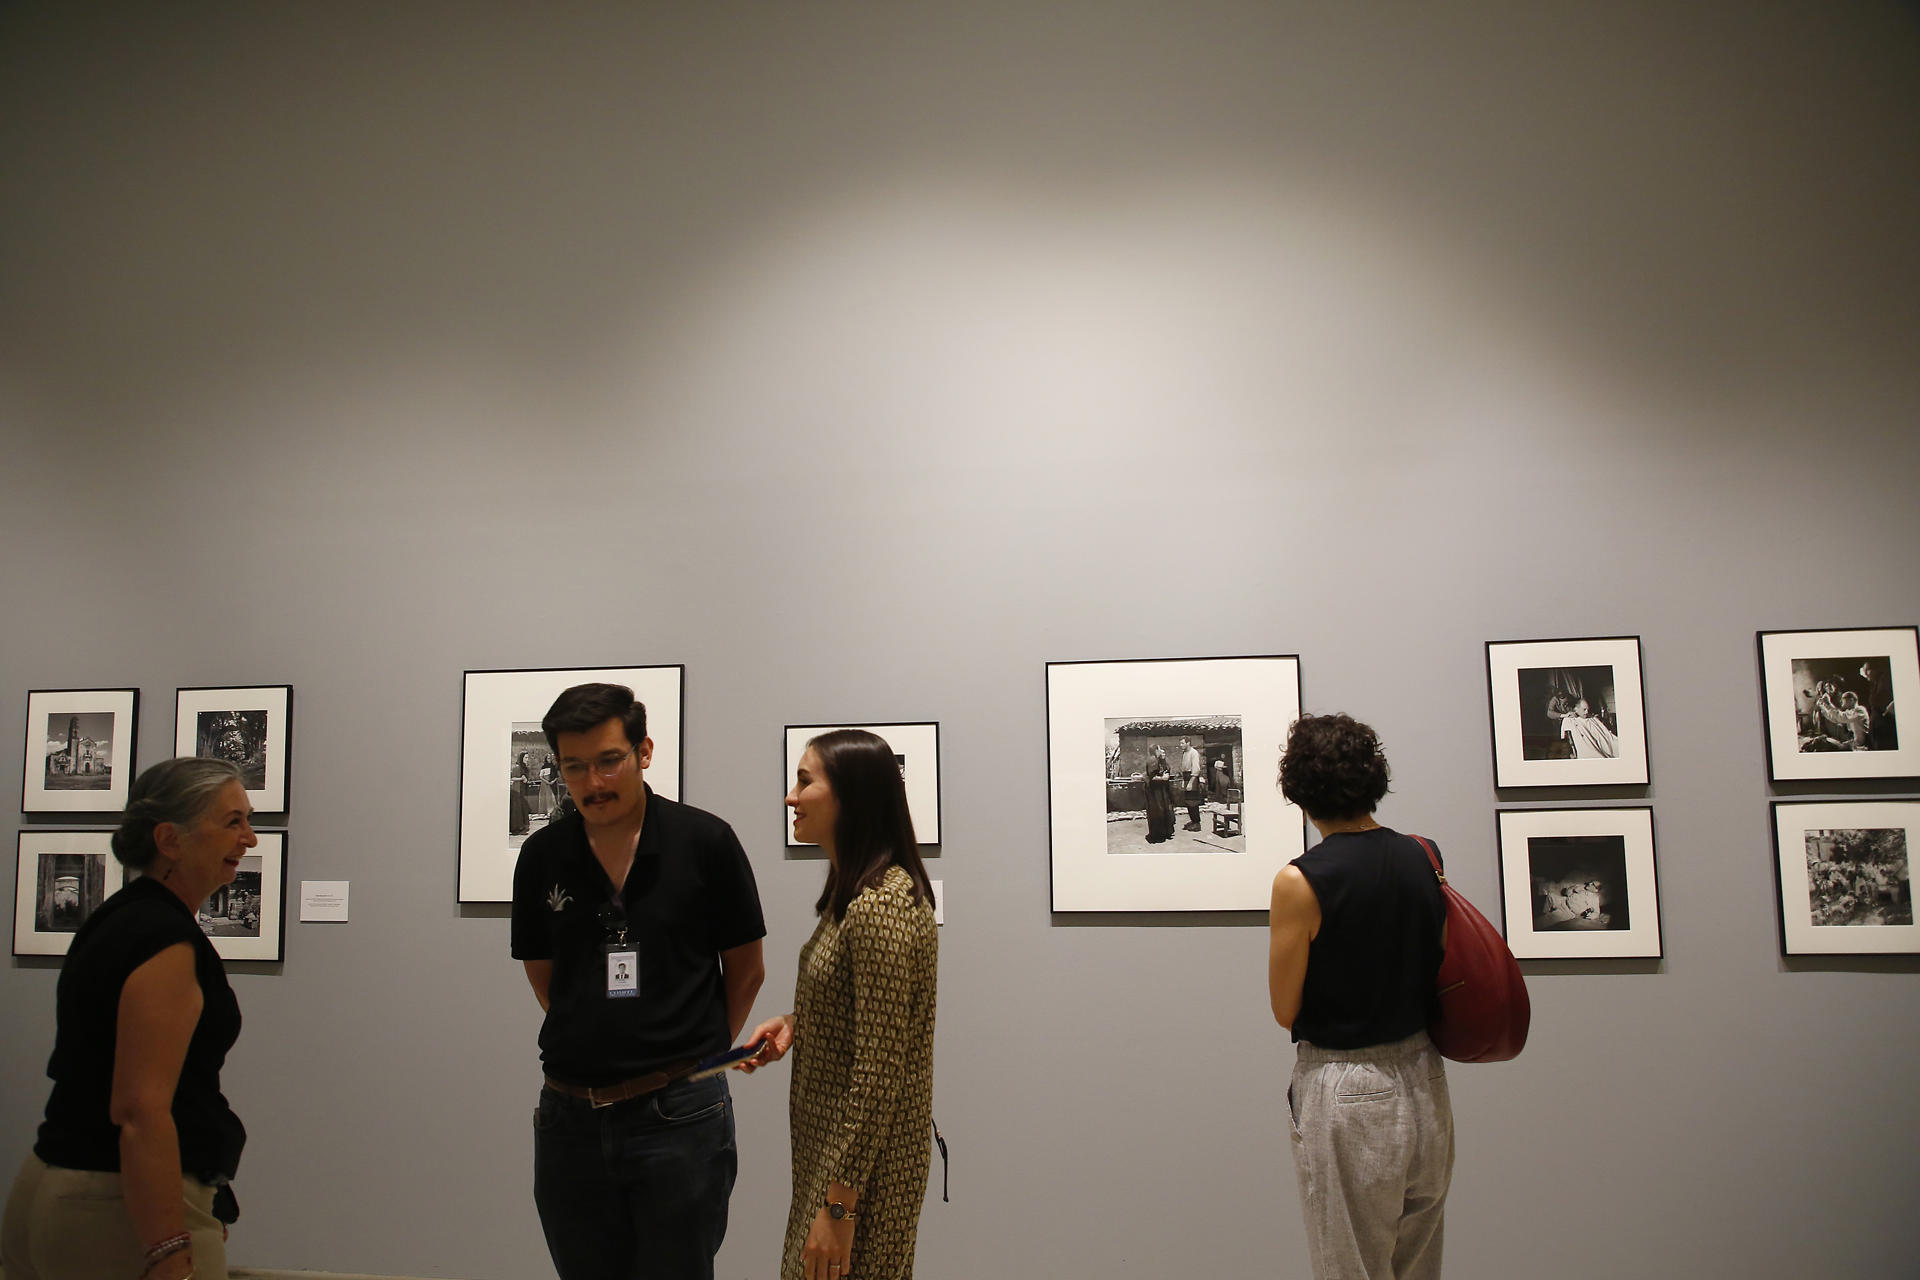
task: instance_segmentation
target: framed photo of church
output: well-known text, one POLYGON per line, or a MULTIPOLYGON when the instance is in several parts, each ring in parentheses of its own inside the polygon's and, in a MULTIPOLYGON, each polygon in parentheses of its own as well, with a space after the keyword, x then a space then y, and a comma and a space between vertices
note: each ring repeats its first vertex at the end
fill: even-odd
POLYGON ((1281 797, 1275 782, 1280 755, 1300 707, 1300 663, 1295 655, 1048 663, 1046 667, 1052 910, 1057 912, 1258 911, 1269 907, 1272 880, 1282 866, 1304 851, 1304 816, 1281 797))
POLYGON ((233 882, 218 887, 196 911, 196 920, 223 960, 279 961, 284 958, 287 838, 284 832, 256 832, 258 845, 243 857, 233 882))
MULTIPOLYGON (((901 770, 916 841, 921 847, 941 844, 939 726, 937 722, 897 722, 893 723, 786 725, 784 737, 785 787, 790 790, 807 743, 817 736, 838 729, 860 729, 877 735, 888 743, 901 770)), ((815 848, 811 843, 793 839, 791 820, 785 819, 787 848, 815 848)))
POLYGON ((249 801, 258 813, 283 814, 288 808, 291 690, 289 685, 249 687, 187 687, 177 690, 174 755, 220 758, 235 764, 241 770, 249 801))
POLYGON ((1486 653, 1496 788, 1626 785, 1644 785, 1650 781, 1640 639, 1636 636, 1487 642, 1486 653))
POLYGON ((1758 632, 1757 639, 1770 780, 1783 781, 1920 777, 1920 728, 1901 736, 1897 708, 1920 706, 1920 628, 1908 627, 1758 632))
POLYGON ((111 852, 111 831, 30 831, 19 832, 14 926, 12 950, 13 955, 64 956, 75 933, 90 913, 124 884, 124 869, 111 852))
POLYGON ((683 665, 635 667, 467 671, 464 676, 457 900, 462 903, 511 902, 513 872, 520 848, 529 835, 565 815, 572 803, 556 760, 540 724, 560 692, 578 684, 603 683, 627 686, 647 709, 647 734, 654 748, 644 781, 659 795, 679 801, 683 782, 683 665))
POLYGON ((24 749, 23 813, 120 813, 125 804, 134 769, 138 704, 137 689, 39 690, 29 692, 24 749))
POLYGON ((1646 805, 1582 809, 1504 809, 1498 815, 1502 895, 1506 937, 1513 954, 1519 959, 1567 959, 1657 957, 1662 955, 1652 809, 1646 805))
POLYGON ((1920 799, 1848 801, 1777 801, 1772 804, 1783 955, 1920 954, 1920 925, 1916 925, 1913 894, 1915 855, 1920 853, 1920 799))

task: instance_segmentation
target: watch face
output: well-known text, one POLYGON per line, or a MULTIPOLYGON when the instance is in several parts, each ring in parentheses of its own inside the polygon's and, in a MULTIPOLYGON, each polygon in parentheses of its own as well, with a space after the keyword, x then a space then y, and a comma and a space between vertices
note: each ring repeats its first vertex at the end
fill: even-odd
POLYGON ((846 1206, 838 1201, 827 1205, 830 1218, 837 1221, 845 1218, 847 1214, 846 1206))

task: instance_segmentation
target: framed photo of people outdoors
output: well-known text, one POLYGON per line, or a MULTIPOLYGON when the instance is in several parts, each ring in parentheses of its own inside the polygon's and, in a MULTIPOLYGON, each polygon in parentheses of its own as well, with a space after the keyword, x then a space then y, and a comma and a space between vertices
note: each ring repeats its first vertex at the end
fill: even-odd
POLYGON ((1206 911, 1265 910, 1270 904, 1272 880, 1281 867, 1304 851, 1304 815, 1282 798, 1276 784, 1278 764, 1289 730, 1300 713, 1300 663, 1295 655, 1054 663, 1046 664, 1052 910, 1062 912, 1206 911))
MULTIPOLYGON (((838 729, 861 729, 875 734, 887 742, 900 767, 917 844, 924 846, 940 844, 940 785, 939 726, 937 722, 897 722, 868 724, 788 725, 784 734, 785 787, 790 790, 807 743, 816 736, 838 729)), ((785 820, 787 848, 811 848, 816 846, 793 839, 791 820, 785 820)))
POLYGON ((286 836, 285 832, 256 831, 257 845, 243 857, 233 882, 220 886, 197 908, 196 920, 223 960, 279 961, 284 958, 286 862, 286 836))
POLYGON ((1646 722, 1639 636, 1487 642, 1486 651, 1496 786, 1502 788, 1562 786, 1645 785, 1649 780, 1646 722))
POLYGON ((1920 647, 1915 626, 1878 628, 1758 632, 1757 639, 1770 778, 1774 781, 1920 777, 1920 729, 1901 737, 1897 707, 1920 707, 1920 647))
POLYGON ((458 876, 459 903, 511 902, 513 872, 520 848, 529 834, 564 814, 571 803, 559 765, 539 725, 559 693, 578 684, 603 683, 627 686, 647 709, 647 732, 654 749, 644 778, 653 791, 672 800, 681 799, 684 667, 676 664, 638 667, 469 671, 464 674, 458 876))
POLYGON ((258 813, 283 814, 288 808, 291 690, 289 685, 245 687, 184 687, 177 690, 174 755, 222 758, 240 767, 249 802, 258 813))
POLYGON ((1662 953, 1652 813, 1650 806, 1627 806, 1583 809, 1503 809, 1498 816, 1503 908, 1507 941, 1516 959, 1551 959, 1659 957, 1662 953))
POLYGON ((1773 803, 1776 873, 1780 900, 1782 948, 1785 955, 1920 954, 1920 928, 1916 928, 1913 897, 1914 854, 1920 850, 1920 799, 1851 801, 1777 801, 1773 803))
POLYGON ((125 884, 124 868, 111 853, 111 831, 31 831, 19 832, 12 954, 17 955, 64 956, 76 932, 92 911, 125 884))
POLYGON ((29 692, 21 811, 29 813, 117 813, 124 808, 134 769, 139 691, 130 688, 98 690, 38 690, 29 692))

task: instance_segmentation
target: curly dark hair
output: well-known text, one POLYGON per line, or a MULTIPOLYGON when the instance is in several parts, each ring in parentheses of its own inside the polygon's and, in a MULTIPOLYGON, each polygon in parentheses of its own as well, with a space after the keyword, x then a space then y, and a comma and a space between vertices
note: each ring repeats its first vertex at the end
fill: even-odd
POLYGON ((1292 727, 1279 768, 1278 782, 1284 797, 1304 810, 1310 818, 1345 820, 1371 814, 1389 789, 1390 773, 1377 736, 1371 727, 1342 713, 1316 716, 1303 715, 1292 727))

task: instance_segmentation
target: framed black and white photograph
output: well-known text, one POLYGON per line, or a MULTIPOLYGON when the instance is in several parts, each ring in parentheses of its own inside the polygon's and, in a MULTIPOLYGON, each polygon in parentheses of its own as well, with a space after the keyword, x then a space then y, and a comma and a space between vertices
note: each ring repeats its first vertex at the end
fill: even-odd
MULTIPOLYGON (((785 788, 792 789, 801 756, 812 738, 837 729, 862 729, 886 740, 900 766, 917 843, 923 846, 940 844, 940 785, 939 726, 937 722, 898 722, 861 724, 786 725, 784 736, 785 788)), ((788 848, 814 847, 809 843, 794 840, 790 816, 786 820, 786 844, 788 848)))
POLYGON ((16 902, 12 954, 64 956, 75 933, 90 913, 125 883, 124 869, 111 852, 111 831, 25 831, 18 835, 16 902))
POLYGON ((1047 663, 1052 908, 1056 911, 1192 911, 1263 910, 1269 906, 1272 880, 1283 865, 1304 851, 1304 816, 1281 797, 1274 779, 1287 735, 1301 711, 1299 658, 1283 656, 1047 663))
POLYGON ((1517 959, 1553 959, 1660 957, 1662 952, 1652 812, 1648 806, 1579 809, 1502 810, 1498 815, 1503 908, 1507 941, 1517 959))
POLYGON ((1487 642, 1486 649, 1496 786, 1503 788, 1562 786, 1639 785, 1649 782, 1646 723, 1639 637, 1487 642))
POLYGON ((224 960, 279 961, 284 956, 286 864, 286 835, 282 832, 256 832, 258 845, 243 858, 234 881, 218 888, 196 911, 197 921, 224 960))
POLYGON ((1914 854, 1920 850, 1920 800, 1871 800, 1867 801, 1777 801, 1773 804, 1777 884, 1780 897, 1782 945, 1786 955, 1920 954, 1920 930, 1916 930, 1913 897, 1914 854))
POLYGON ((647 731, 654 748, 644 779, 654 792, 674 801, 682 797, 682 665, 644 667, 469 671, 464 676, 458 887, 459 903, 511 902, 512 876, 519 849, 528 836, 563 814, 572 803, 540 724, 553 702, 568 687, 589 683, 626 685, 647 709, 647 731))
POLYGON ((137 727, 138 691, 134 689, 29 691, 25 741, 22 811, 30 813, 117 813, 124 808, 133 772, 137 727))
POLYGON ((177 691, 174 755, 224 759, 239 767, 251 806, 259 813, 285 814, 288 807, 291 687, 286 685, 242 687, 184 687, 177 691))
POLYGON ((1898 705, 1920 706, 1920 651, 1914 626, 1882 628, 1759 632, 1757 637, 1770 776, 1773 781, 1920 777, 1920 729, 1901 739, 1897 713, 1898 705))

